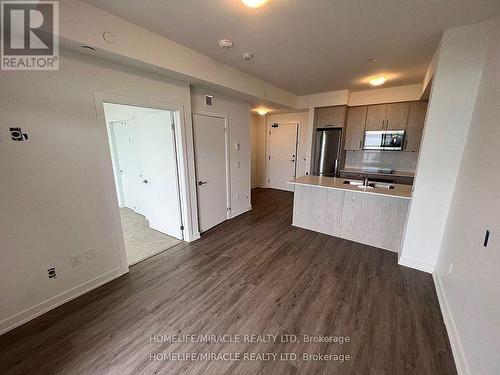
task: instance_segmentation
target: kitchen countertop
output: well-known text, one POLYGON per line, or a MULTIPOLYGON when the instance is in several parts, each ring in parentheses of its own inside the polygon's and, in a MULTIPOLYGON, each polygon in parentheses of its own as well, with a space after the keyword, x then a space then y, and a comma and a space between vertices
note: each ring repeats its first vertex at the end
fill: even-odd
POLYGON ((361 193, 379 195, 405 199, 411 199, 412 194, 410 185, 392 184, 395 188, 394 189, 358 187, 352 185, 344 184, 345 178, 337 178, 307 175, 289 181, 290 184, 310 186, 336 190, 343 190, 361 193))
POLYGON ((349 168, 345 168, 341 170, 340 171, 340 172, 351 173, 355 173, 373 175, 389 176, 402 177, 411 177, 413 178, 415 174, 412 172, 394 171, 394 173, 385 172, 381 172, 374 170, 365 169, 349 168))

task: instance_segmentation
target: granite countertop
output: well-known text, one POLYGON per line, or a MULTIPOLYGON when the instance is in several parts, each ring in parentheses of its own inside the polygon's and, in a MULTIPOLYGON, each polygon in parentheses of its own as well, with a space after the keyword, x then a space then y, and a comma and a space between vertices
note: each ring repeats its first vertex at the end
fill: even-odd
POLYGON ((412 194, 411 190, 411 186, 399 184, 389 184, 394 186, 394 189, 389 189, 381 187, 376 187, 372 188, 368 187, 359 187, 342 183, 347 179, 343 178, 337 178, 307 175, 289 181, 290 184, 312 186, 322 188, 337 190, 345 190, 360 193, 379 195, 405 199, 411 199, 412 194))
POLYGON ((398 177, 414 177, 415 173, 411 172, 395 171, 393 173, 387 172, 383 172, 375 170, 364 169, 350 168, 345 168, 341 170, 340 171, 340 172, 353 173, 365 174, 370 175, 393 176, 398 177))

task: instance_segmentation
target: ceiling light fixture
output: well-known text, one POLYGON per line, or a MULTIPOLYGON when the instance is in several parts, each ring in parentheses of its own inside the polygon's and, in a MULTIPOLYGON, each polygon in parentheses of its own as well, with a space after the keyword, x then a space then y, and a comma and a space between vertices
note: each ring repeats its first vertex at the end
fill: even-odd
POLYGON ((262 107, 260 107, 254 110, 260 115, 263 116, 267 114, 267 113, 271 111, 270 110, 266 108, 262 107))
POLYGON ((268 1, 266 0, 241 0, 243 3, 249 7, 253 8, 257 8, 263 5, 268 1))
POLYGON ((378 86, 384 84, 386 81, 386 77, 384 76, 378 76, 370 79, 369 82, 372 86, 378 86))

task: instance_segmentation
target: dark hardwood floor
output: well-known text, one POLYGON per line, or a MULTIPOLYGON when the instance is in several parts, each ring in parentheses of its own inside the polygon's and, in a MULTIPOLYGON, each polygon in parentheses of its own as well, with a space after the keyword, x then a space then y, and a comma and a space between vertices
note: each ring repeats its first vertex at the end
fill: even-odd
POLYGON ((291 226, 292 193, 257 189, 252 192, 253 211, 218 226, 205 234, 202 239, 191 244, 181 244, 132 267, 130 273, 56 309, 0 337, 0 374, 330 374, 456 374, 455 368, 431 275, 397 265, 397 254, 291 226), (266 343, 167 343, 150 341, 151 336, 158 334, 264 334, 316 335, 349 336, 349 343, 292 343, 279 341, 266 343), (170 352, 225 353, 279 353, 274 361, 176 361, 150 360, 150 354, 170 352), (350 360, 306 361, 302 353, 316 353, 350 355, 350 360), (280 360, 280 353, 297 353, 298 360, 280 360))

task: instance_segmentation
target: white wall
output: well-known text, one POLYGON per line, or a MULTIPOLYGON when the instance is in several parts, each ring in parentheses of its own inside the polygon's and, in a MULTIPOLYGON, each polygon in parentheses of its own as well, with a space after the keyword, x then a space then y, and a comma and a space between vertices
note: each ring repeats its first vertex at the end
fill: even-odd
POLYGON ((340 90, 302 96, 297 97, 297 108, 301 109, 306 108, 317 107, 343 105, 356 106, 365 105, 386 103, 408 101, 420 100, 422 93, 422 83, 417 84, 365 90, 352 92, 348 90, 340 90))
MULTIPOLYGON (((297 161, 297 177, 305 175, 305 171, 309 169, 308 148, 307 142, 309 133, 312 125, 309 124, 309 112, 304 112, 285 113, 275 114, 268 114, 266 117, 266 127, 268 131, 273 123, 283 124, 288 123, 299 123, 299 130, 298 149, 296 163, 297 161)), ((267 137, 268 133, 266 131, 266 145, 267 143, 267 137)))
POLYGON ((500 19, 497 19, 494 34, 485 65, 463 156, 458 175, 435 274, 437 288, 440 293, 442 307, 460 374, 500 374, 500 244, 499 240, 500 224, 498 217, 500 210, 500 132, 500 19), (489 247, 482 247, 486 228, 491 231, 489 247), (453 271, 449 275, 449 264, 453 264, 453 271))
POLYGON ((489 21, 478 24, 447 30, 444 34, 440 44, 440 49, 436 71, 434 75, 414 185, 414 190, 407 223, 407 228, 399 263, 429 272, 433 271, 438 255, 442 240, 445 225, 455 184, 476 97, 487 49, 489 36, 493 23, 489 21))
POLYGON ((227 116, 229 130, 230 146, 230 160, 231 218, 251 209, 251 201, 250 197, 251 181, 250 150, 251 146, 250 127, 251 107, 249 103, 204 90, 200 88, 192 87, 191 91, 192 111, 196 113, 211 112, 227 116), (214 105, 210 107, 205 106, 205 95, 207 94, 214 96, 214 105), (235 150, 236 143, 240 143, 240 151, 235 150), (237 164, 238 162, 240 166, 238 169, 237 164))
POLYGON ((252 188, 265 186, 265 156, 266 134, 266 116, 262 116, 252 112, 251 121, 251 184, 252 188))
POLYGON ((175 103, 183 108, 182 123, 187 130, 191 128, 190 109, 190 90, 187 84, 63 50, 61 56, 61 70, 52 72, 0 71, 0 178, 2 186, 0 193, 0 232, 2 255, 0 278, 0 333, 64 301, 122 274, 122 260, 117 249, 120 245, 113 226, 113 204, 107 197, 108 180, 112 182, 112 167, 102 162, 101 149, 93 92, 104 92, 156 102, 160 101, 175 103), (96 258, 77 267, 70 266, 70 256, 90 248, 95 249, 96 258), (9 142, 8 127, 21 126, 29 134, 29 141, 9 142), (51 267, 56 267, 57 279, 48 279, 46 270, 51 267))
POLYGON ((301 96, 297 97, 297 109, 303 109, 313 107, 331 106, 340 105, 344 105, 348 104, 349 98, 349 90, 339 90, 335 91, 332 91, 314 94, 301 96))
POLYGON ((348 105, 351 106, 355 106, 375 104, 410 101, 420 100, 422 92, 422 84, 410 85, 375 89, 353 92, 350 93, 348 105))

